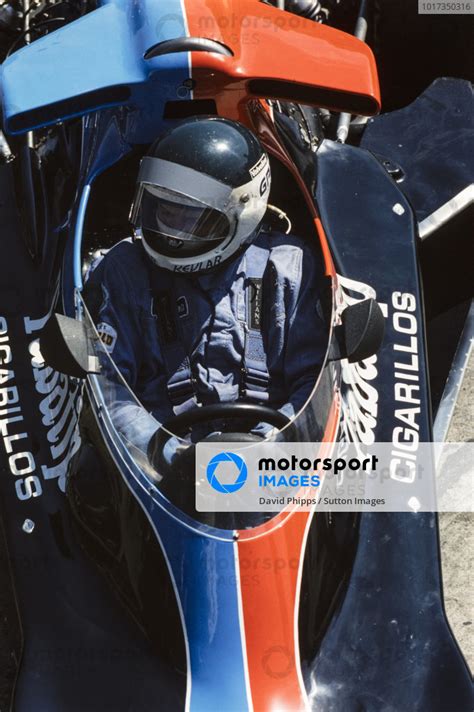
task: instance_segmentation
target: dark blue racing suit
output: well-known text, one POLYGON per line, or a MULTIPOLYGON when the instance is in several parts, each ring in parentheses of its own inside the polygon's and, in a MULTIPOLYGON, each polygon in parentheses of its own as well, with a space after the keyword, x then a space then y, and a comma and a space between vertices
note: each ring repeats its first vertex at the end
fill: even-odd
MULTIPOLYGON (((261 232, 248 248, 218 270, 205 274, 171 272, 155 266, 145 252, 140 240, 127 239, 114 246, 91 271, 87 287, 99 333, 119 370, 144 407, 132 402, 121 402, 114 415, 115 425, 126 438, 144 451, 158 424, 195 405, 242 400, 264 403, 292 417, 302 408, 316 382, 327 344, 327 333, 321 313, 315 255, 299 237, 261 232)), ((271 427, 262 423, 251 431, 263 434, 271 427)))

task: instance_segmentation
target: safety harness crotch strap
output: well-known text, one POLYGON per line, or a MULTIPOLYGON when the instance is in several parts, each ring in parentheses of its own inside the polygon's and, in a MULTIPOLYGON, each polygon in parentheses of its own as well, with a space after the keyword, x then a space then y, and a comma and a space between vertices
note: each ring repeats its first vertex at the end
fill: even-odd
MULTIPOLYGON (((190 357, 186 349, 182 331, 182 321, 179 314, 179 306, 174 287, 175 280, 172 273, 160 269, 159 290, 153 289, 153 312, 157 319, 158 335, 166 372, 168 396, 175 414, 179 414, 199 404, 195 379, 192 374, 190 357)), ((269 258, 269 251, 253 245, 252 259, 245 258, 246 281, 245 288, 244 352, 241 365, 240 398, 247 400, 268 401, 269 377, 262 335, 262 287, 263 277, 269 258)))

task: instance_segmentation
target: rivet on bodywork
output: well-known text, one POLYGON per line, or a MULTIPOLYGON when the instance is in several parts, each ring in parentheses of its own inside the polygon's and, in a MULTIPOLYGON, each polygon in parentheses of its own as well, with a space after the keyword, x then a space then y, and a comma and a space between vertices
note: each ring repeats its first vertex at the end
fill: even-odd
POLYGON ((34 521, 32 521, 32 520, 28 518, 24 520, 22 527, 22 529, 25 533, 30 534, 34 531, 35 525, 34 521))

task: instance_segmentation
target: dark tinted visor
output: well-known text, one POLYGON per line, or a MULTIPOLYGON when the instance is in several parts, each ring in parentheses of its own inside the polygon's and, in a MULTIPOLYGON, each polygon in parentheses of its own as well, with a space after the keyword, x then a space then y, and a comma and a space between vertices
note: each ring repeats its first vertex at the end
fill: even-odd
POLYGON ((224 213, 202 204, 196 203, 194 205, 177 202, 151 192, 144 188, 141 204, 141 225, 143 230, 155 232, 162 235, 187 242, 220 241, 228 236, 230 229, 230 223, 224 213))

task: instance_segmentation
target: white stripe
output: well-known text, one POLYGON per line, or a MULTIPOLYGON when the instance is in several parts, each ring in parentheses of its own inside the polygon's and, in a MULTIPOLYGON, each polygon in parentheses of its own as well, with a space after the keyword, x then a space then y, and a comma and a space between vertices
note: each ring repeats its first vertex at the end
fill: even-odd
POLYGON ((420 239, 423 240, 440 227, 471 204, 474 202, 474 184, 471 184, 462 191, 431 214, 418 224, 418 231, 420 239))
MULTIPOLYGON (((185 707, 185 712, 188 712, 190 708, 190 702, 192 682, 189 645, 183 609, 170 562, 167 556, 166 551, 155 525, 148 511, 140 499, 133 490, 127 478, 123 475, 121 467, 117 461, 116 455, 120 455, 117 451, 113 452, 105 438, 104 438, 105 445, 122 477, 131 493, 143 510, 154 532, 163 553, 169 573, 176 599, 182 626, 185 645, 187 671, 185 707)), ((111 422, 107 424, 104 415, 104 411, 107 412, 106 407, 102 406, 102 424, 108 431, 112 428, 116 436, 120 437, 111 422)), ((101 396, 100 387, 98 384, 94 387, 92 382, 93 376, 90 380, 91 388, 94 392, 97 388, 101 396)), ((92 410, 100 432, 101 424, 93 407, 92 410)), ((137 484, 144 489, 141 483, 136 480, 137 484)), ((96 400, 98 394, 94 394, 96 400)), ((127 466, 126 462, 124 461, 125 466, 127 466)))
POLYGON ((233 542, 234 552, 235 575, 236 581, 236 590, 238 606, 239 625, 240 629, 242 648, 242 654, 246 689, 248 709, 249 712, 253 712, 253 706, 251 694, 250 682, 248 666, 247 648, 246 641, 243 608, 241 592, 239 559, 238 552, 238 540, 233 542))
MULTIPOLYGON (((313 518, 317 508, 315 504, 310 513, 306 524, 301 546, 295 596, 294 623, 295 657, 295 662, 297 662, 297 673, 306 709, 310 712, 311 708, 307 691, 306 690, 301 670, 300 658, 299 631, 298 621, 299 617, 299 604, 306 545, 313 518)), ((339 421, 341 411, 339 406, 339 421)))
MULTIPOLYGON (((185 0, 180 0, 180 4, 183 18, 185 32, 187 37, 190 37, 189 28, 185 7, 185 0)), ((192 80, 192 71, 191 52, 187 52, 188 69, 189 77, 192 80)), ((188 89, 191 101, 194 97, 194 93, 192 87, 188 89)))
POLYGON ((298 623, 299 615, 299 605, 301 588, 302 576, 307 540, 314 514, 314 508, 309 514, 304 533, 300 551, 300 555, 298 571, 295 594, 295 601, 294 618, 295 664, 297 671, 298 680, 300 685, 302 696, 305 703, 305 708, 310 712, 310 705, 301 670, 299 638, 299 628, 298 623))

